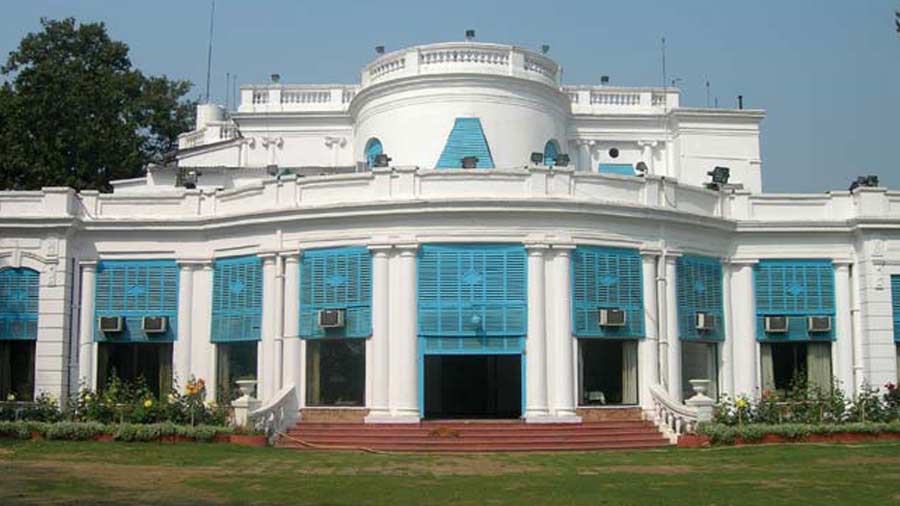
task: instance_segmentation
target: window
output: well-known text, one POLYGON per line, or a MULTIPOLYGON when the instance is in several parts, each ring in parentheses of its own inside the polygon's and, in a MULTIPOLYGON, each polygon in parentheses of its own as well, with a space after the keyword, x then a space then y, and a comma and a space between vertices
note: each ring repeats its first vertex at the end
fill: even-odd
POLYGON ((361 340, 336 339, 307 340, 306 361, 307 395, 306 404, 310 406, 363 406, 365 389, 365 342, 361 340))
POLYGON ((718 259, 709 257, 687 255, 678 258, 676 264, 677 311, 679 335, 681 340, 721 341, 725 339, 722 282, 722 267, 718 259), (698 314, 703 314, 707 321, 703 322, 707 328, 698 328, 698 314))
POLYGON ((698 379, 709 380, 706 395, 713 399, 718 399, 718 352, 716 343, 702 342, 682 341, 682 398, 686 400, 696 395, 689 380, 698 379))
POLYGON ((638 403, 637 340, 579 339, 579 404, 583 406, 624 405, 633 405, 638 403))
POLYGON ((366 338, 371 336, 372 258, 366 247, 342 247, 336 248, 309 250, 303 253, 300 264, 300 299, 299 303, 300 317, 300 336, 304 338, 366 338), (318 324, 318 315, 320 310, 342 310, 344 314, 344 326, 324 328, 318 324))
POLYGON ((34 392, 34 374, 35 346, 36 340, 0 340, 0 401, 6 401, 11 394, 18 401, 28 401, 33 400, 34 392))
POLYGON ((556 140, 549 140, 545 145, 543 154, 544 156, 544 165, 549 166, 554 166, 560 151, 559 146, 556 140))
POLYGON ((257 369, 258 341, 245 341, 241 342, 220 343, 216 344, 217 359, 216 363, 217 373, 217 387, 216 391, 217 403, 221 405, 230 405, 230 402, 239 397, 240 393, 235 381, 242 379, 257 379, 257 369))
POLYGON ((255 256, 244 256, 231 258, 217 259, 214 264, 211 341, 216 342, 255 341, 260 339, 262 311, 262 260, 255 256))
POLYGON ((146 343, 142 342, 124 343, 112 343, 104 342, 99 344, 98 351, 98 390, 103 390, 107 387, 114 377, 121 381, 129 384, 142 383, 158 398, 163 395, 168 395, 172 390, 173 373, 172 368, 172 343, 146 343))
POLYGON ((494 168, 492 156, 480 119, 473 117, 467 118, 456 118, 435 168, 462 168, 462 158, 473 157, 477 158, 476 168, 494 168))
POLYGON ((588 246, 578 246, 574 251, 572 257, 572 329, 574 336, 585 337, 638 338, 644 336, 644 317, 642 299, 643 291, 642 282, 641 259, 637 250, 588 246), (599 308, 624 310, 626 314, 626 322, 624 326, 599 326, 599 308))
POLYGON ((364 154, 369 167, 374 167, 375 157, 383 153, 383 148, 382 144, 380 140, 376 138, 372 138, 367 141, 364 154))
POLYGON ((757 321, 757 336, 760 341, 775 342, 819 340, 831 340, 835 338, 834 331, 822 332, 809 332, 807 324, 807 316, 827 316, 833 319, 835 314, 834 297, 834 270, 830 260, 762 260, 755 266, 754 275, 757 321), (788 331, 783 333, 765 332, 765 316, 785 316, 788 320, 788 331))
POLYGON ((761 375, 764 389, 788 390, 797 382, 820 388, 827 391, 831 388, 832 373, 831 366, 831 342, 783 342, 781 343, 762 343, 760 348, 761 356, 761 375))

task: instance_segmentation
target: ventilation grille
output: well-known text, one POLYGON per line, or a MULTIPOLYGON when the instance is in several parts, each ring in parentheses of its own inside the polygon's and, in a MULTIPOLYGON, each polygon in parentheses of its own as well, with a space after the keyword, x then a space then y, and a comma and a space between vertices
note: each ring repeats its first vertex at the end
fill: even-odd
POLYGON ((714 258, 697 256, 684 256, 678 258, 676 264, 676 284, 677 294, 679 335, 681 339, 721 341, 725 339, 722 282, 722 267, 720 261, 714 258), (706 313, 713 316, 714 328, 710 330, 701 330, 697 328, 696 313, 706 313))
POLYGON ((211 338, 212 342, 258 341, 261 336, 262 302, 262 260, 255 256, 244 256, 215 260, 214 268, 211 338))
POLYGON ((579 337, 630 337, 635 338, 644 336, 641 260, 638 250, 584 246, 579 246, 574 251, 572 257, 572 316, 573 333, 579 337), (620 309, 626 311, 626 325, 621 327, 600 327, 597 315, 597 308, 620 309))
POLYGON ((462 157, 478 157, 477 168, 493 168, 494 164, 488 144, 479 118, 457 118, 436 166, 438 168, 461 168, 462 157))
POLYGON ((346 247, 305 251, 302 256, 300 270, 300 336, 306 338, 338 337, 349 338, 365 338, 371 335, 372 262, 370 252, 364 247, 346 247), (318 325, 318 312, 324 309, 343 309, 345 313, 345 327, 324 329, 318 325))
POLYGON ((175 341, 177 331, 178 287, 178 269, 175 261, 165 260, 139 261, 124 261, 102 261, 97 265, 95 312, 95 318, 107 316, 121 316, 124 320, 123 331, 116 333, 102 333, 95 327, 95 341, 175 341), (164 333, 147 334, 141 329, 144 316, 166 316, 169 323, 164 333))
POLYGON ((420 335, 445 337, 524 336, 527 332, 526 252, 521 245, 482 245, 460 246, 426 245, 421 248, 417 264, 418 278, 418 330, 420 335))
POLYGON ((0 271, 0 340, 33 340, 37 338, 37 327, 39 308, 39 272, 25 268, 5 268, 0 271))
POLYGON ((807 316, 835 316, 834 296, 834 270, 830 260, 762 260, 755 266, 755 290, 757 321, 757 335, 760 340, 789 340, 834 339, 834 331, 809 333, 808 329, 807 316), (764 318, 770 316, 786 316, 788 320, 788 331, 784 333, 766 333, 764 318))

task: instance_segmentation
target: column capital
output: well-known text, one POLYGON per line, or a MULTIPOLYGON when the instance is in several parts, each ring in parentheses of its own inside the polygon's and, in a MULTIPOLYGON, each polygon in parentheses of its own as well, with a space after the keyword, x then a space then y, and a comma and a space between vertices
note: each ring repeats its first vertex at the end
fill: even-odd
POLYGON ((395 248, 393 245, 388 243, 375 243, 367 245, 368 250, 374 255, 385 255, 395 248))
POLYGON ((98 262, 98 260, 94 259, 90 260, 83 260, 79 262, 79 263, 82 268, 82 269, 89 270, 95 270, 97 266, 98 262))
POLYGON ((755 265, 759 263, 759 259, 747 258, 727 258, 722 260, 722 263, 726 265, 731 265, 737 267, 747 266, 751 266, 755 265))
POLYGON ((282 258, 284 258, 286 262, 290 263, 294 263, 299 262, 299 260, 302 255, 302 250, 290 250, 288 251, 284 251, 279 254, 282 258))
POLYGON ((662 254, 662 250, 655 246, 642 246, 639 250, 640 256, 646 259, 649 258, 654 258, 659 256, 662 254))
POLYGON ((523 244, 528 255, 542 255, 550 249, 550 245, 546 243, 540 242, 527 242, 523 244))
POLYGON ((188 258, 186 259, 176 259, 176 264, 183 270, 190 269, 203 266, 207 264, 212 264, 214 261, 214 259, 206 258, 188 258))
POLYGON ((264 263, 273 263, 277 257, 279 253, 276 251, 265 251, 257 254, 258 257, 263 260, 264 263))
POLYGON ((846 258, 839 258, 837 259, 832 259, 832 263, 835 268, 841 268, 845 269, 849 268, 852 263, 853 263, 852 259, 846 258))
POLYGON ((416 256, 418 252, 419 244, 417 243, 406 243, 402 244, 398 244, 394 245, 394 250, 402 257, 412 257, 416 256))

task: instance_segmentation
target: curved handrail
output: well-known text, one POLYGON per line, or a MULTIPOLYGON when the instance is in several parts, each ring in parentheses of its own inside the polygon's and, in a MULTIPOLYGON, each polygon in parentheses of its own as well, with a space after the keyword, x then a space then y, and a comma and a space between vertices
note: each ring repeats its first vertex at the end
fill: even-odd
POLYGON ((661 385, 651 385, 650 390, 655 416, 654 421, 670 440, 674 443, 681 434, 692 432, 698 423, 699 412, 697 408, 677 402, 670 398, 665 388, 661 385))
POLYGON ((253 411, 249 415, 249 421, 251 426, 258 430, 264 431, 269 440, 269 444, 274 443, 276 436, 298 421, 299 407, 293 383, 282 388, 268 403, 253 411))

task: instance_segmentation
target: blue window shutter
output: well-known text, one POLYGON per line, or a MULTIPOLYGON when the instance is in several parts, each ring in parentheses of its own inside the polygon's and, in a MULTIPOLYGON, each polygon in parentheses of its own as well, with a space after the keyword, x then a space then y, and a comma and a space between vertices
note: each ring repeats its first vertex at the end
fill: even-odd
POLYGON ((574 249, 572 257, 572 333, 579 337, 639 338, 644 336, 644 327, 642 273, 641 259, 638 251, 630 249, 579 246, 574 249), (626 327, 599 327, 598 308, 620 309, 626 311, 626 327))
POLYGON ((834 270, 831 260, 811 259, 813 260, 762 260, 755 266, 754 275, 758 339, 770 341, 789 340, 834 339, 834 332, 810 334, 807 329, 806 317, 811 316, 835 316, 834 287, 834 270), (782 315, 789 317, 789 331, 785 334, 769 334, 765 332, 764 317, 782 315))
POLYGON ((39 272, 26 268, 5 268, 0 271, 0 340, 35 340, 37 336, 37 326, 39 310, 39 272))
POLYGON ((372 138, 367 142, 365 150, 365 156, 368 163, 370 167, 374 166, 375 157, 378 155, 383 154, 383 148, 382 144, 380 140, 376 138, 372 138))
POLYGON ((214 264, 211 341, 218 342, 250 341, 259 340, 261 336, 262 304, 262 262, 257 256, 244 256, 216 260, 214 264))
POLYGON ((95 304, 95 318, 103 316, 124 316, 124 328, 121 333, 107 334, 100 332, 95 323, 95 340, 119 342, 136 341, 170 342, 177 338, 178 288, 178 269, 174 260, 115 260, 99 262, 97 268, 95 304), (166 332, 161 334, 147 334, 142 331, 142 319, 146 316, 165 316, 168 320, 166 332))
POLYGON ((463 337, 524 336, 527 332, 527 277, 526 254, 522 245, 423 245, 420 250, 417 265, 418 311, 419 336, 448 338, 463 337))
POLYGON ((300 336, 306 338, 365 338, 371 336, 372 261, 370 252, 364 247, 344 247, 306 251, 302 254, 300 269, 300 336), (345 324, 344 328, 323 330, 318 325, 317 318, 318 312, 323 309, 345 309, 345 324))
POLYGON ((612 163, 600 163, 598 166, 598 172, 606 174, 616 174, 621 175, 634 176, 635 174, 634 166, 632 164, 612 163))
POLYGON ((494 168, 492 156, 479 118, 456 118, 455 123, 449 135, 437 164, 436 168, 462 168, 462 158, 473 156, 478 157, 477 168, 494 168))
POLYGON ((559 154, 559 146, 555 140, 550 140, 545 144, 543 156, 544 156, 544 165, 551 166, 555 165, 556 160, 559 154))
POLYGON ((900 343, 900 275, 891 275, 892 305, 894 337, 895 342, 900 343))
POLYGON ((725 339, 722 282, 722 267, 720 261, 715 258, 696 256, 685 256, 677 258, 676 269, 676 286, 677 294, 679 335, 681 339, 696 340, 721 341, 725 339), (715 316, 716 328, 710 331, 700 331, 696 329, 695 316, 696 312, 704 312, 715 316))

